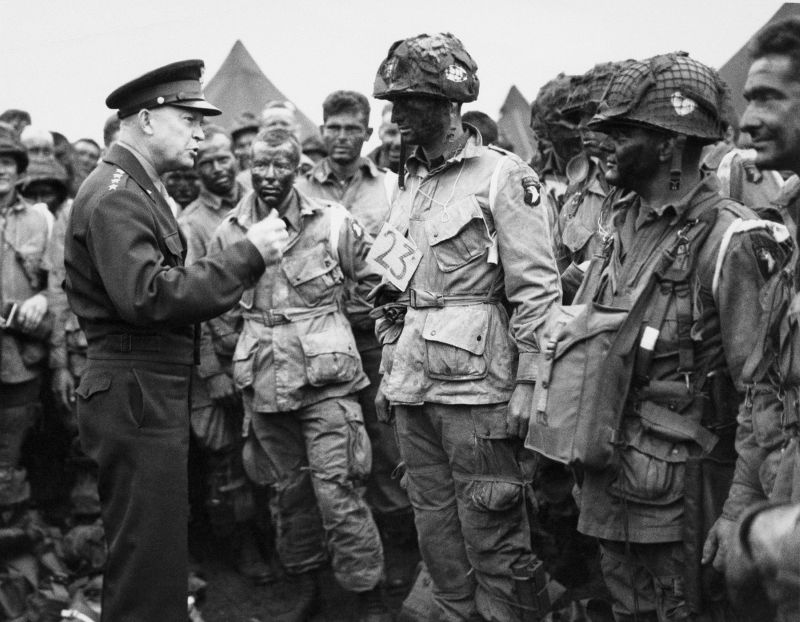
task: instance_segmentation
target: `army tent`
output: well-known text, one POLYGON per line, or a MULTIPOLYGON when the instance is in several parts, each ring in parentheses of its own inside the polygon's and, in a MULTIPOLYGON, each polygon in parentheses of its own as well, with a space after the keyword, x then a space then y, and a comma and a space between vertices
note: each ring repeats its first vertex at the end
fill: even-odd
MULTIPOLYGON (((743 91, 751 61, 746 44, 718 70, 720 75, 727 83, 731 90, 731 96, 732 104, 738 121, 744 111, 746 103, 742 96, 743 91)), ((781 7, 764 26, 792 16, 800 16, 800 3, 784 3, 781 7)))
POLYGON ((530 126, 530 104, 516 86, 512 86, 500 111, 500 117, 497 122, 501 137, 513 145, 513 151, 521 158, 526 161, 530 161, 535 151, 536 141, 530 126))
MULTIPOLYGON (((266 76, 240 40, 237 40, 220 68, 205 86, 204 91, 207 99, 223 111, 222 115, 213 119, 214 123, 231 130, 242 113, 249 112, 258 115, 266 103, 273 100, 290 101, 266 76)), ((318 134, 318 127, 304 114, 298 109, 296 114, 300 127, 300 140, 318 134)))

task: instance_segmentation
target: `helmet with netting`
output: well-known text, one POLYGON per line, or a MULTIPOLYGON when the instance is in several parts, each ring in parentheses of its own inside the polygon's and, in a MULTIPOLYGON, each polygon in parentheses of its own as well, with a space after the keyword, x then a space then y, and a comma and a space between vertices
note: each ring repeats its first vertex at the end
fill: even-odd
POLYGON ((577 78, 561 111, 563 116, 569 119, 575 119, 577 123, 582 117, 594 115, 598 106, 603 99, 614 75, 624 67, 629 61, 599 63, 577 78))
POLYGON ((705 142, 713 142, 722 137, 722 112, 726 106, 727 87, 715 70, 691 58, 684 51, 657 56, 647 60, 628 63, 614 75, 606 94, 590 124, 599 129, 612 124, 634 124, 684 135, 705 142))
POLYGON ((550 134, 550 128, 559 127, 570 130, 575 130, 575 124, 569 121, 562 113, 562 109, 567 101, 572 90, 579 80, 580 76, 571 76, 561 73, 541 87, 531 106, 531 127, 538 136, 547 138, 550 134))
POLYGON ((433 35, 423 34, 396 42, 390 48, 388 54, 379 67, 374 84, 373 97, 380 99, 390 99, 407 95, 424 95, 456 102, 471 102, 476 100, 479 92, 479 80, 477 76, 477 65, 458 38, 449 33, 438 33, 433 35))

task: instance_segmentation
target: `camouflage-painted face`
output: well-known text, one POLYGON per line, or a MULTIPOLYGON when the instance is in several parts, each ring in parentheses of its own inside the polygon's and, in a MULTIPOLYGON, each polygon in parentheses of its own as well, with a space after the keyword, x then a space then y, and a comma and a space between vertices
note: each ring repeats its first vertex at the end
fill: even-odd
POLYGON ((457 102, 471 102, 477 99, 479 88, 479 81, 477 75, 477 65, 459 40, 450 33, 439 33, 432 35, 424 34, 396 42, 391 47, 376 75, 373 96, 379 99, 390 99, 406 95, 425 95, 457 102))

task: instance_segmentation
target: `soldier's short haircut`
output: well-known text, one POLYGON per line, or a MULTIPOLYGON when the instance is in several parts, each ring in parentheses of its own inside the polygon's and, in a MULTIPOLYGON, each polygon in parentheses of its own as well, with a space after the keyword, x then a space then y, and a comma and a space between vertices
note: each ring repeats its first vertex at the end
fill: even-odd
POLYGON ((331 116, 343 113, 349 113, 362 114, 367 125, 369 123, 370 111, 370 105, 366 97, 362 94, 354 91, 344 90, 337 90, 327 96, 323 103, 323 123, 331 116))
POLYGON ((782 55, 790 58, 793 66, 793 73, 800 82, 800 17, 791 17, 766 26, 754 36, 749 45, 749 52, 753 59, 757 59, 770 55, 782 55))
MULTIPOLYGON (((229 132, 224 128, 218 125, 213 124, 203 125, 203 131, 205 136, 204 141, 210 140, 213 136, 218 135, 224 135, 232 144, 232 140, 229 132)), ((201 144, 201 150, 202 148, 202 142, 201 144)))
POLYGON ((284 128, 275 128, 271 129, 264 129, 258 132, 250 148, 257 143, 263 143, 271 147, 278 147, 287 144, 291 145, 294 157, 294 163, 299 164, 302 151, 300 143, 294 133, 284 128))

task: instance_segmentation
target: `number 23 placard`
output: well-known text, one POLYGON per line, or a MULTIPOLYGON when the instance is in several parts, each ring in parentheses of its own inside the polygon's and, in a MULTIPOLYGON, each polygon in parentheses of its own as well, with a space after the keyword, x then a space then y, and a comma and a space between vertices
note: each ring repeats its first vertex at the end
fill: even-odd
POLYGON ((387 280, 403 292, 420 263, 422 255, 413 241, 409 240, 397 229, 390 224, 385 223, 374 241, 371 249, 367 256, 367 260, 383 274, 387 280))

